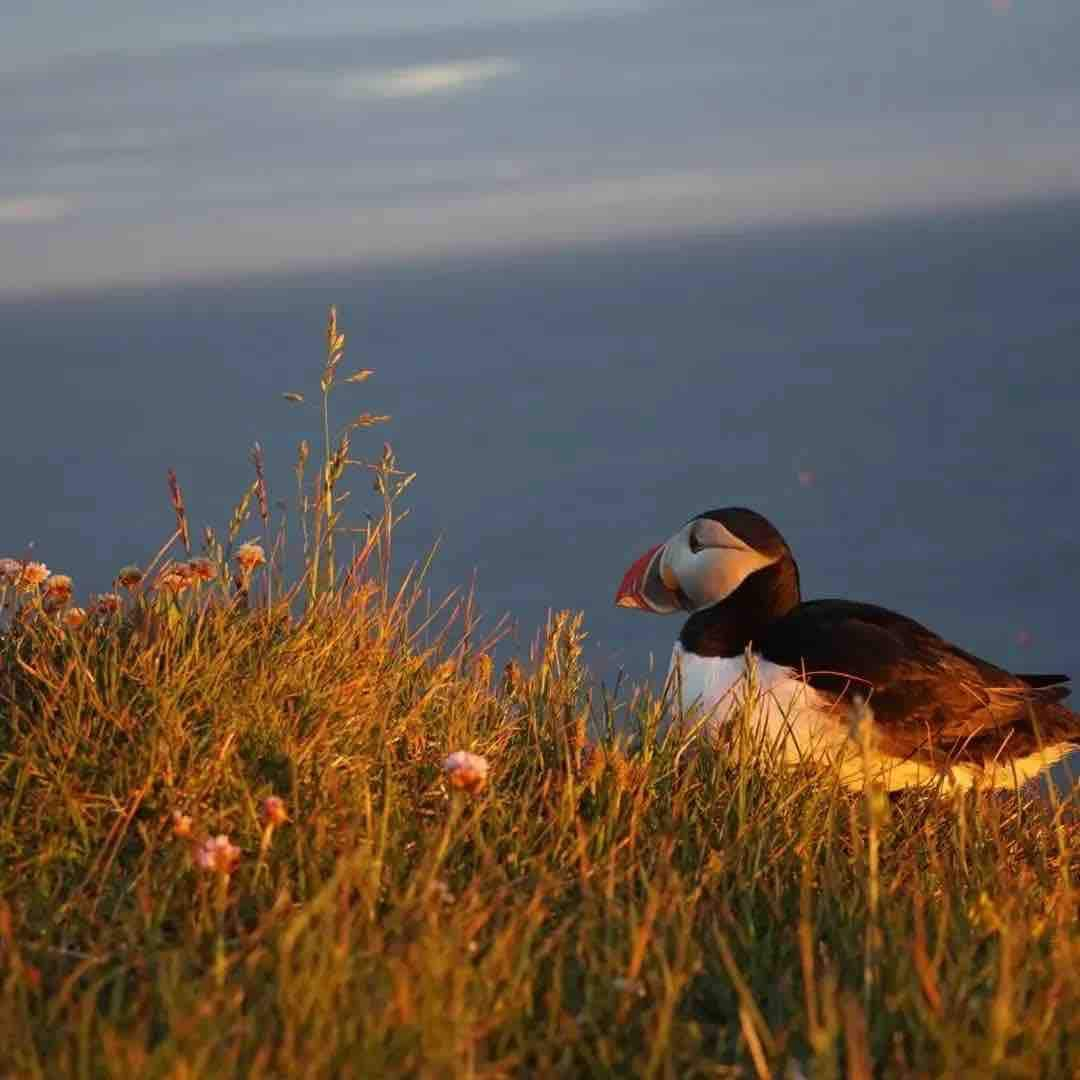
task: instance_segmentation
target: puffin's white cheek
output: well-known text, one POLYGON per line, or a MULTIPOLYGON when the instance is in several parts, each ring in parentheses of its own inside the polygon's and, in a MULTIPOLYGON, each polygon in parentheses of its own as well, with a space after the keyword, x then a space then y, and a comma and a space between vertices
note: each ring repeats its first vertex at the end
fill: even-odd
POLYGON ((695 610, 722 601, 732 594, 749 576, 772 561, 750 549, 710 548, 696 554, 686 552, 686 568, 680 567, 678 574, 684 592, 690 600, 695 610))

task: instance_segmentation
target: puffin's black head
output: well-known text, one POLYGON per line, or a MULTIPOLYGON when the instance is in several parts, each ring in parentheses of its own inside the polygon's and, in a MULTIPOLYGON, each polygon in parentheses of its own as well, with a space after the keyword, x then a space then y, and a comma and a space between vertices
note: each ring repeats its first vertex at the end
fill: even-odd
POLYGON ((690 525, 697 521, 711 521, 719 524, 750 549, 775 561, 791 556, 790 550, 782 535, 767 518, 753 510, 742 507, 729 507, 704 512, 691 520, 690 525))
POLYGON ((710 510, 695 517, 665 543, 652 548, 630 566, 616 594, 616 605, 661 613, 679 611, 700 611, 739 595, 748 602, 766 601, 780 615, 800 601, 798 568, 782 535, 764 516, 742 506, 710 510))

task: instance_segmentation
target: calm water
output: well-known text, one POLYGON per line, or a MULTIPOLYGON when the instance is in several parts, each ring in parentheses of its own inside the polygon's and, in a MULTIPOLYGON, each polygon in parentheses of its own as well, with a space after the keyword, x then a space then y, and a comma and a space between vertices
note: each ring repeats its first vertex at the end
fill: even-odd
MULTIPOLYGON (((1080 454, 1080 203, 866 224, 723 234, 550 256, 263 279, 0 304, 3 375, 0 444, 4 462, 0 554, 20 554, 31 540, 37 557, 75 576, 79 591, 104 589, 121 564, 147 559, 173 528, 164 471, 176 467, 196 522, 223 526, 249 479, 248 449, 259 438, 267 451, 273 498, 291 497, 295 443, 315 431, 315 416, 281 401, 282 390, 316 392, 326 305, 337 302, 350 343, 346 365, 375 367, 376 379, 340 392, 342 415, 367 409, 394 414, 386 430, 405 466, 419 472, 398 550, 407 561, 441 535, 444 543, 430 578, 435 594, 477 576, 480 604, 491 622, 510 611, 524 647, 551 608, 584 608, 595 669, 609 680, 620 666, 636 677, 666 660, 678 622, 615 610, 611 595, 628 561, 700 509, 745 503, 771 516, 794 546, 808 596, 843 595, 895 606, 990 659, 1027 670, 1080 672, 1080 508, 1074 478, 1080 454)), ((356 508, 373 507, 364 480, 356 479, 356 508)), ((375 457, 382 442, 378 431, 356 445, 375 457)))

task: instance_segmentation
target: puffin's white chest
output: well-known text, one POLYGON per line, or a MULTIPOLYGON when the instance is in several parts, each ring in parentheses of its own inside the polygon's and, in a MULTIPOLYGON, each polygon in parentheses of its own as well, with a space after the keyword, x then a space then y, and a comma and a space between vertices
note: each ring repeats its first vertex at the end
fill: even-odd
POLYGON ((793 670, 756 657, 752 672, 748 672, 745 657, 701 657, 687 651, 677 642, 673 650, 669 679, 673 700, 684 725, 701 725, 710 733, 719 733, 728 722, 749 706, 748 719, 753 726, 764 725, 768 745, 781 752, 785 760, 794 761, 843 751, 847 748, 850 726, 846 713, 798 678, 793 670))

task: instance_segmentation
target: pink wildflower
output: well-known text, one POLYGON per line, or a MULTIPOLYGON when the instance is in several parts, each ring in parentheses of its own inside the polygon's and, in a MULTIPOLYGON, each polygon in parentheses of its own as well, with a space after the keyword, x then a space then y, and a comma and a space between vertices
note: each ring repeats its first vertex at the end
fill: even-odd
POLYGON ((283 800, 277 796, 269 796, 262 803, 263 816, 267 826, 276 826, 284 824, 288 819, 287 809, 283 800))
POLYGON ((443 769, 451 786, 459 788, 471 794, 478 794, 486 784, 490 764, 484 757, 467 751, 455 751, 444 760, 443 769))
POLYGON ((120 610, 121 604, 121 600, 118 594, 114 593, 106 593, 97 597, 95 605, 95 613, 101 617, 105 617, 116 614, 120 610))
POLYGON ((243 574, 249 574, 259 565, 264 564, 266 560, 264 550, 258 543, 246 543, 239 546, 233 554, 233 557, 243 574))
POLYGON ((201 581, 212 581, 216 576, 216 568, 214 563, 208 558, 200 557, 189 561, 187 567, 192 577, 201 581))
POLYGON ((39 585, 49 577, 48 567, 42 562, 27 562, 22 565, 18 583, 22 588, 29 588, 39 585))
POLYGON ((221 834, 214 838, 208 838, 199 845, 195 853, 196 862, 199 867, 210 872, 215 872, 226 876, 232 873, 240 859, 240 849, 231 844, 229 838, 226 834, 221 834))
POLYGON ((142 582, 144 575, 142 571, 138 566, 130 565, 121 569, 116 578, 117 583, 124 588, 130 590, 135 588, 142 582))
POLYGON ((71 577, 60 574, 54 574, 45 579, 43 588, 45 601, 51 605, 59 607, 67 603, 71 599, 73 584, 71 577))
POLYGON ((154 584, 155 591, 170 593, 174 595, 181 593, 191 586, 194 580, 193 575, 186 573, 179 566, 171 565, 165 568, 158 574, 154 584))

